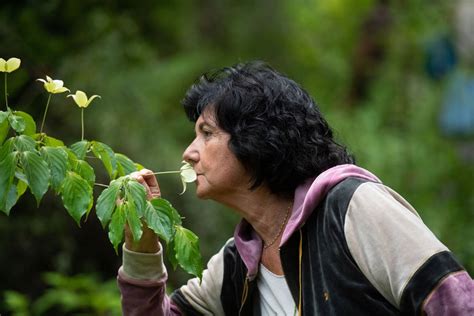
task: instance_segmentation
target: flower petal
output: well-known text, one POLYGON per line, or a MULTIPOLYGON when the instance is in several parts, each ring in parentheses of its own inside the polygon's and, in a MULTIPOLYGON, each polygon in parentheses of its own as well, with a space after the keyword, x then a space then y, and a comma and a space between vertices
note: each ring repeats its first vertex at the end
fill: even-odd
POLYGON ((86 105, 84 106, 85 108, 88 107, 91 102, 96 98, 102 98, 98 95, 94 95, 90 97, 87 101, 86 105))
POLYGON ((64 87, 58 87, 60 88, 56 88, 53 93, 55 94, 62 93, 67 91, 71 91, 68 88, 64 87))
POLYGON ((52 82, 53 80, 51 77, 47 76, 46 77, 46 78, 48 82, 52 82))
POLYGON ((0 72, 6 72, 6 63, 5 59, 1 58, 0 59, 0 72))
POLYGON ((186 189, 186 182, 182 180, 183 189, 182 192, 179 194, 181 195, 185 193, 186 189))
POLYGON ((43 79, 38 78, 38 79, 35 80, 37 81, 39 81, 45 83, 47 82, 43 79))
POLYGON ((185 169, 181 171, 181 177, 183 181, 188 183, 193 182, 197 179, 197 177, 196 172, 192 169, 185 169))
POLYGON ((8 59, 7 63, 6 61, 6 66, 5 68, 8 73, 12 72, 20 67, 21 61, 20 59, 16 58, 13 57, 13 58, 8 59))

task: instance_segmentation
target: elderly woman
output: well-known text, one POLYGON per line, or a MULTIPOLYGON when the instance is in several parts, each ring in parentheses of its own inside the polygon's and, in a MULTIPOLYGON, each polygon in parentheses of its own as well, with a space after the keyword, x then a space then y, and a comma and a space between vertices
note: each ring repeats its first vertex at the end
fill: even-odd
MULTIPOLYGON (((184 160, 192 164, 197 174, 196 193, 199 198, 214 200, 231 208, 242 217, 234 235, 208 263, 201 282, 193 278, 169 297, 165 293, 167 274, 162 257, 162 249, 157 237, 148 229, 139 243, 134 244, 128 235, 123 250, 123 263, 118 276, 124 315, 163 315, 178 314, 201 315, 398 315, 402 314, 455 315, 474 313, 472 280, 452 254, 423 223, 411 205, 371 173, 354 165, 354 160, 344 147, 334 140, 332 131, 309 95, 295 82, 262 63, 255 62, 224 69, 204 76, 189 89, 183 103, 188 118, 195 122, 196 137, 183 154, 184 160)), ((159 186, 151 171, 144 170, 133 174, 146 188, 150 197, 159 196, 159 186)))

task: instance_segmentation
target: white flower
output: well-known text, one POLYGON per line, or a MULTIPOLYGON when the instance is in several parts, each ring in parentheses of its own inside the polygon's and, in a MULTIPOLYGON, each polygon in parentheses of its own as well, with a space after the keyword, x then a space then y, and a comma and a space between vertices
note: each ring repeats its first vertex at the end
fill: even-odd
POLYGON ((0 72, 3 72, 10 73, 15 70, 19 68, 21 63, 21 60, 13 57, 14 58, 9 58, 6 62, 4 58, 0 58, 0 72))
POLYGON ((100 98, 100 96, 96 95, 94 95, 89 98, 87 96, 83 91, 79 90, 77 90, 75 94, 71 94, 66 97, 72 97, 76 104, 78 106, 81 108, 87 108, 92 101, 93 100, 96 98, 100 98))
POLYGON ((197 177, 196 173, 192 166, 192 165, 185 161, 182 161, 183 165, 180 169, 180 170, 181 179, 183 187, 183 191, 179 194, 183 194, 186 190, 186 183, 190 183, 196 181, 197 177))
POLYGON ((37 81, 40 81, 44 83, 44 87, 47 92, 54 94, 62 93, 67 91, 71 91, 69 89, 63 86, 64 84, 62 80, 54 80, 48 76, 46 76, 46 80, 42 79, 37 79, 37 81))

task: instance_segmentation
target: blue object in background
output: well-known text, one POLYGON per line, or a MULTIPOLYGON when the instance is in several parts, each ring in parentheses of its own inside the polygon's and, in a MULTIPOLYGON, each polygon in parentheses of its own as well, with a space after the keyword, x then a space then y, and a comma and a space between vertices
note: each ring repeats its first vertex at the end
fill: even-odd
POLYGON ((426 50, 426 54, 425 69, 429 76, 433 79, 438 80, 440 79, 452 70, 457 63, 457 58, 455 48, 451 39, 447 36, 441 36, 432 41, 427 44, 426 50))
POLYGON ((440 124, 443 134, 450 136, 469 136, 474 135, 474 78, 460 72, 456 72, 451 79, 448 85, 443 102, 442 108, 440 114, 440 124))

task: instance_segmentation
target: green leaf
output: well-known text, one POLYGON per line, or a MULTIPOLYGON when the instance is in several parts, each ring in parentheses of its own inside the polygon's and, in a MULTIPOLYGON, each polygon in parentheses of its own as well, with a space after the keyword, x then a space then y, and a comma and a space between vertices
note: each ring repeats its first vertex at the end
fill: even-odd
POLYGON ((14 176, 17 162, 17 153, 12 152, 7 154, 2 161, 0 161, 0 210, 4 212, 8 215, 9 213, 9 208, 7 211, 7 204, 8 196, 10 192, 13 181, 14 176))
POLYGON ((139 241, 143 233, 142 228, 141 220, 137 213, 137 211, 134 203, 130 203, 130 201, 127 201, 127 203, 124 203, 126 212, 126 216, 129 227, 133 237, 134 242, 135 241, 139 241))
POLYGON ((73 171, 77 173, 83 178, 88 181, 91 186, 93 186, 95 181, 95 175, 94 170, 90 165, 90 164, 83 160, 76 160, 74 164, 73 171))
POLYGON ((122 154, 118 153, 115 153, 115 157, 117 162, 117 172, 118 176, 124 176, 129 174, 135 171, 137 171, 137 169, 134 162, 126 156, 122 154))
POLYGON ((28 186, 24 181, 18 180, 16 185, 11 185, 9 193, 7 197, 6 206, 5 210, 8 215, 11 209, 17 202, 19 198, 23 195, 26 190, 28 186))
POLYGON ((82 160, 84 159, 86 154, 89 149, 89 147, 90 143, 86 140, 82 140, 71 145, 70 148, 74 153, 77 157, 77 158, 82 160))
POLYGON ((0 143, 1 145, 7 136, 10 128, 10 127, 7 120, 6 120, 1 123, 0 124, 0 143))
POLYGON ((95 141, 91 141, 91 148, 94 155, 101 160, 109 175, 111 179, 113 178, 117 171, 117 164, 115 156, 115 154, 111 148, 107 145, 100 142, 95 141))
POLYGON ((118 180, 114 180, 110 183, 109 187, 103 190, 97 200, 96 209, 96 213, 101 223, 103 228, 105 228, 109 222, 111 218, 113 212, 116 207, 117 201, 119 195, 122 182, 118 180))
POLYGON ((45 136, 43 140, 45 146, 56 147, 61 147, 65 146, 63 142, 63 141, 60 140, 53 137, 47 136, 45 136))
POLYGON ((66 175, 66 172, 68 168, 68 155, 65 149, 60 147, 55 147, 45 146, 40 149, 41 155, 48 165, 51 172, 51 183, 52 187, 55 191, 59 191, 61 183, 66 175))
POLYGON ((61 188, 61 194, 64 205, 68 212, 74 219, 80 227, 80 221, 83 215, 89 212, 92 206, 93 198, 93 192, 92 188, 86 180, 76 173, 69 171, 66 175, 61 188))
POLYGON ((14 147, 15 137, 11 137, 1 146, 0 147, 0 161, 1 161, 6 158, 6 156, 13 152, 15 148, 14 147))
POLYGON ((146 191, 143 185, 142 185, 135 180, 130 179, 132 180, 126 182, 125 186, 125 196, 127 200, 133 202, 136 208, 137 214, 141 217, 143 216, 144 208, 145 210, 146 196, 146 191))
POLYGON ((36 132, 36 124, 34 120, 31 115, 25 112, 21 111, 14 111, 13 113, 17 116, 22 118, 24 120, 25 126, 24 131, 23 129, 23 134, 31 136, 35 134, 36 132))
POLYGON ((197 236, 191 231, 181 226, 176 226, 176 232, 174 238, 174 249, 176 253, 176 258, 180 266, 187 272, 198 277, 200 280, 202 276, 203 267, 201 255, 199 249, 199 240, 197 236))
POLYGON ((156 198, 152 200, 153 205, 155 209, 158 209, 165 214, 171 214, 170 218, 174 222, 172 223, 176 225, 180 225, 182 224, 181 217, 178 212, 172 205, 168 200, 161 198, 156 198))
POLYGON ((178 261, 176 257, 175 245, 174 244, 173 240, 169 240, 171 241, 167 243, 166 250, 166 257, 171 264, 175 271, 178 265, 178 261))
POLYGON ((35 152, 25 151, 21 157, 21 163, 27 179, 30 190, 35 197, 37 201, 38 206, 42 197, 48 189, 50 177, 50 171, 46 162, 35 152))
POLYGON ((145 221, 148 227, 152 229, 160 238, 164 240, 168 243, 172 238, 174 234, 174 226, 171 212, 167 211, 168 210, 160 207, 155 207, 156 199, 150 200, 152 201, 147 201, 145 210, 144 215, 145 221))
POLYGON ((21 152, 28 151, 36 151, 36 141, 31 137, 27 135, 20 135, 16 137, 15 138, 14 143, 17 150, 21 152))
POLYGON ((26 127, 26 123, 22 116, 15 115, 13 114, 8 116, 8 120, 10 124, 10 125, 16 132, 20 133, 24 131, 26 127))
POLYGON ((122 242, 124 234, 124 229, 126 221, 126 215, 124 207, 125 202, 121 204, 118 204, 116 209, 112 216, 109 226, 109 231, 108 236, 117 254, 117 249, 118 245, 122 242))
POLYGON ((6 120, 7 122, 8 117, 10 112, 0 111, 0 124, 5 122, 6 120))

